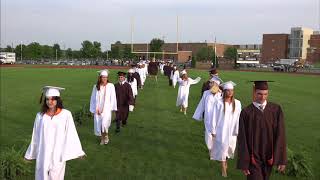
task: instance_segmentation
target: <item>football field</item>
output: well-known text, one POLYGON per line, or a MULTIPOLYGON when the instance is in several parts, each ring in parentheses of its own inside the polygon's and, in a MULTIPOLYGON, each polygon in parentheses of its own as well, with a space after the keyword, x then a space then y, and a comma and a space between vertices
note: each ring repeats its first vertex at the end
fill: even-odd
MULTIPOLYGON (((120 134, 115 134, 115 123, 112 124, 109 130, 110 141, 108 145, 101 146, 97 137, 93 133, 93 120, 89 118, 83 119, 83 123, 77 126, 78 133, 84 150, 88 156, 83 160, 74 160, 67 162, 65 179, 223 179, 220 174, 220 163, 209 160, 207 151, 204 141, 204 132, 203 122, 198 122, 192 119, 193 113, 199 101, 202 83, 208 79, 208 72, 198 70, 189 70, 189 76, 194 79, 198 76, 202 77, 200 83, 190 86, 189 105, 186 117, 175 105, 178 88, 169 87, 167 77, 158 75, 158 84, 148 76, 144 89, 139 91, 134 112, 129 114, 128 127, 122 128, 120 134)), ((66 88, 61 95, 66 109, 72 112, 78 111, 85 106, 88 107, 93 86, 97 80, 97 69, 79 69, 31 68, 13 67, 11 68, 0 68, 1 97, 0 95, 1 150, 7 147, 26 148, 30 141, 35 115, 40 110, 39 99, 41 95, 41 88, 46 85, 58 86, 66 88)), ((236 99, 240 100, 244 108, 252 102, 252 84, 247 81, 254 80, 271 80, 276 81, 269 84, 269 100, 276 103, 280 104, 284 112, 288 147, 294 151, 302 151, 306 153, 311 163, 315 179, 320 179, 320 135, 319 131, 320 125, 320 76, 277 73, 225 71, 220 71, 219 76, 225 81, 231 80, 236 83, 235 92, 236 99)), ((236 159, 229 160, 228 179, 245 179, 239 170, 235 169, 236 159)), ((271 179, 297 179, 273 173, 271 179)), ((111 82, 115 83, 117 79, 116 70, 111 70, 111 82)), ((31 174, 24 179, 33 179, 34 174, 31 174)), ((33 173, 35 164, 31 163, 33 173)))

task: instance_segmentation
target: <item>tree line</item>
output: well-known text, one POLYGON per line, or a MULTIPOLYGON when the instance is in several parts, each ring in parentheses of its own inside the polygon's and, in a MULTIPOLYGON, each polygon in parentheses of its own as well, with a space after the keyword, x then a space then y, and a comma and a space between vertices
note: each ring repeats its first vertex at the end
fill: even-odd
MULTIPOLYGON (((5 48, 0 49, 3 52, 15 52, 17 60, 21 58, 21 51, 22 53, 22 60, 31 60, 59 59, 57 60, 66 59, 105 59, 109 58, 120 59, 137 59, 136 55, 131 52, 131 47, 127 44, 122 44, 119 40, 110 48, 112 50, 102 51, 100 42, 94 41, 84 40, 81 44, 80 50, 74 50, 70 48, 66 49, 61 49, 60 44, 53 44, 52 46, 46 45, 42 45, 37 42, 33 42, 29 44, 20 44, 15 47, 9 45, 5 48)), ((195 60, 198 61, 209 60, 214 61, 215 57, 215 53, 212 47, 203 47, 196 52, 193 56, 195 56, 195 60)), ((150 42, 150 51, 155 52, 161 52, 163 47, 165 43, 162 39, 157 38, 153 38, 150 42)), ((224 57, 231 59, 236 59, 237 53, 235 48, 229 46, 224 53, 224 57)), ((161 58, 162 54, 157 54, 155 58, 161 58)))

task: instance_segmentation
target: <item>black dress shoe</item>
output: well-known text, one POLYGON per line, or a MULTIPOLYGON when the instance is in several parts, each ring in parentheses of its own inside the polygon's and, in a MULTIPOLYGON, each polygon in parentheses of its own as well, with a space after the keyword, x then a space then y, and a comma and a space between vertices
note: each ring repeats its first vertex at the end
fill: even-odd
POLYGON ((114 131, 117 133, 119 133, 120 132, 120 128, 118 128, 114 131))

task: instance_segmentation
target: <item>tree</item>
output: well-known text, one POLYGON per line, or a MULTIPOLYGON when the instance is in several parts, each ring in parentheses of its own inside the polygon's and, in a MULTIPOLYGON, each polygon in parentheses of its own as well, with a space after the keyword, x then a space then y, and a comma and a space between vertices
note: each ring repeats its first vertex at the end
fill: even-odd
POLYGON ((54 51, 53 47, 47 45, 43 45, 41 48, 42 53, 40 54, 42 54, 42 58, 47 59, 53 59, 51 58, 55 57, 55 49, 54 51))
POLYGON ((231 60, 235 60, 237 57, 237 49, 233 47, 228 47, 224 52, 224 57, 231 60))
POLYGON ((122 52, 119 45, 115 45, 111 47, 111 56, 112 58, 121 59, 123 58, 123 50, 122 52))
POLYGON ((130 45, 125 45, 123 51, 123 57, 128 59, 132 59, 136 57, 135 54, 134 55, 131 51, 131 49, 130 45))
POLYGON ((66 51, 66 56, 68 59, 72 59, 73 57, 73 53, 71 48, 68 48, 66 51))
POLYGON ((62 54, 62 52, 59 44, 54 44, 53 47, 54 53, 54 57, 56 57, 56 52, 57 54, 57 59, 60 59, 62 54))
POLYGON ((25 53, 25 57, 28 59, 30 59, 39 60, 42 56, 42 48, 40 44, 36 42, 33 42, 28 45, 27 45, 25 53))
MULTIPOLYGON (((162 40, 158 38, 153 38, 150 43, 150 51, 153 52, 162 52, 162 46, 163 46, 165 42, 162 40)), ((156 57, 157 58, 161 58, 162 56, 161 54, 157 54, 156 57)))
POLYGON ((93 42, 92 57, 95 58, 101 57, 101 43, 96 41, 93 42))
POLYGON ((81 51, 73 50, 72 52, 72 56, 70 57, 77 59, 83 58, 82 52, 81 51))
POLYGON ((4 52, 13 52, 14 51, 13 47, 12 47, 9 45, 8 44, 4 50, 4 52))
POLYGON ((80 50, 83 58, 94 58, 101 57, 101 43, 94 41, 93 43, 90 41, 86 40, 82 42, 82 48, 80 50))
POLYGON ((202 48, 198 51, 196 55, 197 57, 197 61, 214 61, 215 59, 215 54, 214 50, 210 47, 204 47, 202 48))
POLYGON ((196 57, 192 56, 191 67, 194 68, 196 67, 196 57))
POLYGON ((16 54, 16 59, 20 58, 19 59, 20 61, 21 58, 21 45, 22 47, 22 53, 23 59, 26 59, 25 54, 27 46, 23 44, 22 45, 20 44, 16 46, 14 50, 14 51, 16 54))

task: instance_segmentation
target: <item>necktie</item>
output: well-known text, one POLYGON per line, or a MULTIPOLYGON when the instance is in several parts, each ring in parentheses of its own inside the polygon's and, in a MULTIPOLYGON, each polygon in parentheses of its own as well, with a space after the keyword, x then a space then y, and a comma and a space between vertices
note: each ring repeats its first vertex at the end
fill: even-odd
POLYGON ((262 112, 264 111, 263 107, 265 106, 261 105, 259 107, 262 112))

